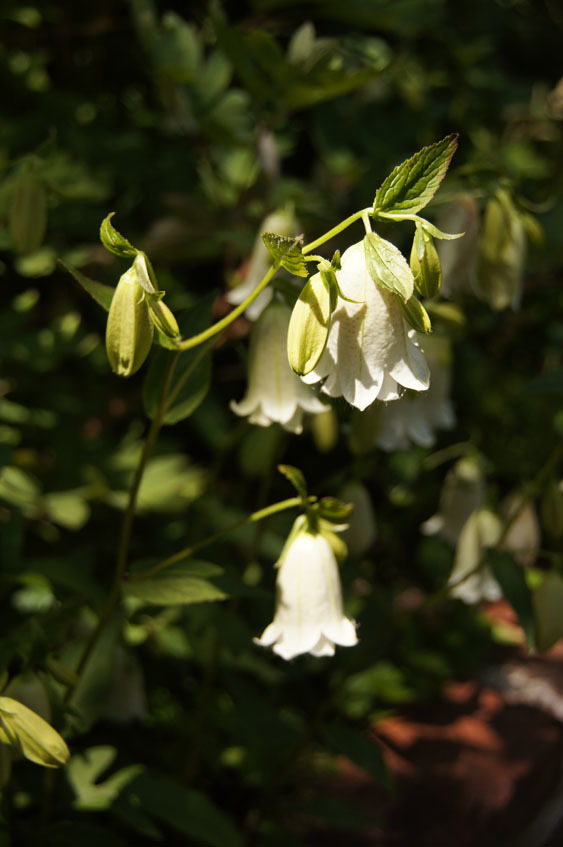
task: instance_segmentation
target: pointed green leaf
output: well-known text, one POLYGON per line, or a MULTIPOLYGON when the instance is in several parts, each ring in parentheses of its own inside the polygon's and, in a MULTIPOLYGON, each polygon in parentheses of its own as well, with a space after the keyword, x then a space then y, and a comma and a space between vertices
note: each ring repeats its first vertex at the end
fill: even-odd
POLYGON ((196 561, 175 565, 153 576, 127 584, 124 589, 126 595, 143 601, 148 604, 159 605, 182 605, 223 600, 229 596, 226 591, 213 583, 212 577, 219 576, 223 573, 223 569, 215 565, 196 561), (203 571, 210 577, 202 576, 203 571))
POLYGON ((381 287, 398 295, 406 301, 412 296, 414 288, 414 280, 412 272, 406 260, 398 248, 375 233, 367 233, 364 239, 364 244, 367 269, 374 282, 381 287))
POLYGON ((325 726, 323 733, 324 740, 328 748, 335 753, 343 755, 367 772, 381 785, 387 788, 391 787, 391 780, 378 743, 375 739, 369 737, 367 730, 359 730, 340 723, 333 723, 325 726))
POLYGON ((374 203, 374 212, 392 216, 404 213, 415 213, 426 206, 435 194, 446 173, 458 142, 458 134, 452 134, 434 144, 423 148, 412 157, 396 167, 377 190, 374 203))
POLYGON ((100 238, 104 247, 110 252, 120 257, 135 257, 138 253, 137 249, 114 228, 110 220, 116 212, 112 212, 103 220, 100 229, 100 238))
POLYGON ((503 594, 512 606, 518 617, 519 622, 525 634, 528 645, 533 648, 535 644, 535 635, 534 616, 531 593, 525 578, 524 569, 515 560, 512 554, 491 548, 486 551, 487 561, 495 578, 501 587, 503 594))
POLYGON ((263 233, 262 238, 273 259, 292 274, 303 277, 308 277, 308 272, 307 267, 303 256, 301 243, 299 238, 282 236, 272 233, 263 233))
POLYGON ((430 333, 432 328, 430 319, 426 310, 414 293, 413 296, 405 303, 399 296, 397 299, 403 315, 405 319, 411 327, 420 332, 425 333, 430 333))
POLYGON ((98 282, 87 277, 79 271, 61 260, 59 262, 75 279, 92 298, 104 309, 109 312, 115 288, 98 282))
POLYGON ((307 496, 307 487, 304 475, 298 468, 290 465, 280 464, 278 467, 278 471, 286 477, 296 490, 301 497, 306 498, 307 496))

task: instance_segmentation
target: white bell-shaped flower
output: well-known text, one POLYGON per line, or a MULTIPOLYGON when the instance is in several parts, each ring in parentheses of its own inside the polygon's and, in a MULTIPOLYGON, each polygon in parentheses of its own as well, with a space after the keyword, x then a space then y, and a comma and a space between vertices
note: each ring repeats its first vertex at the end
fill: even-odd
MULTIPOLYGON (((272 264, 272 257, 264 243, 262 237, 263 233, 270 232, 289 237, 297 234, 299 225, 291 208, 283 208, 269 214, 262 222, 255 240, 252 252, 247 265, 243 281, 227 292, 226 297, 227 302, 233 305, 240 305, 252 292, 265 275, 272 264)), ((252 321, 256 321, 273 297, 273 289, 269 285, 256 298, 245 311, 246 317, 252 321)))
POLYGON ((454 467, 449 470, 446 476, 440 497, 439 510, 421 525, 422 532, 426 535, 437 535, 452 547, 457 544, 461 532, 469 516, 484 505, 486 488, 481 462, 475 458, 467 456, 455 462, 454 467))
POLYGON ((250 339, 247 392, 240 402, 231 401, 231 409, 240 416, 248 416, 250 423, 265 427, 277 422, 287 430, 299 434, 303 430, 303 412, 317 414, 325 411, 326 407, 290 368, 287 358, 286 341, 291 310, 280 302, 274 301, 261 315, 252 330, 250 339))
POLYGON ((355 623, 344 616, 337 560, 329 541, 321 534, 302 529, 290 538, 279 563, 276 606, 274 619, 256 642, 265 647, 272 647, 275 653, 287 660, 306 653, 316 656, 334 656, 334 645, 352 646, 357 643, 355 623))
POLYGON ((382 449, 389 452, 400 449, 407 449, 413 444, 429 448, 436 442, 435 429, 453 429, 456 421, 452 404, 449 397, 450 389, 450 353, 447 339, 432 336, 424 339, 421 345, 430 367, 430 384, 427 391, 414 393, 408 392, 396 401, 380 405, 379 430, 375 443, 382 449))
POLYGON ((500 538, 501 530, 501 523, 498 517, 488 509, 478 509, 470 515, 461 532, 456 550, 454 564, 448 583, 451 587, 451 595, 460 599, 469 604, 477 603, 481 601, 497 601, 502 595, 502 591, 489 566, 482 563, 483 556, 487 547, 494 547, 500 538))
POLYGON ((333 314, 326 347, 315 369, 301 379, 309 384, 325 379, 321 390, 332 397, 342 396, 351 404, 362 411, 377 399, 391 401, 400 397, 401 387, 425 392, 429 383, 429 370, 423 354, 413 339, 417 333, 409 332, 395 295, 377 285, 368 272, 363 241, 346 249, 341 260, 341 269, 336 273, 341 292, 348 300, 340 299, 333 314))

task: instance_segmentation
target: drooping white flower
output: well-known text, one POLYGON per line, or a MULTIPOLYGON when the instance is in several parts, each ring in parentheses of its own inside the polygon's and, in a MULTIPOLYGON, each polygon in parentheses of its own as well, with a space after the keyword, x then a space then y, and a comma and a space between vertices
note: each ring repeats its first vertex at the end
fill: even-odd
POLYGON ((492 547, 498 542, 501 532, 501 522, 495 514, 487 509, 478 509, 470 515, 461 532, 456 550, 454 564, 448 583, 451 587, 451 595, 471 604, 483 601, 497 601, 502 595, 502 591, 489 566, 481 563, 486 547, 492 547))
POLYGON ((290 316, 290 309, 280 302, 274 301, 261 315, 252 330, 250 339, 247 392, 240 402, 231 401, 231 409, 240 416, 248 416, 250 422, 260 426, 267 426, 278 422, 286 429, 297 434, 301 432, 304 411, 315 414, 325 411, 326 407, 289 367, 286 350, 286 339, 290 316))
POLYGON ((451 429, 455 424, 455 414, 449 397, 450 385, 450 353, 447 339, 432 336, 424 339, 421 346, 430 367, 430 385, 426 392, 406 393, 397 400, 380 406, 379 431, 375 443, 382 449, 389 452, 400 449, 407 449, 413 444, 425 447, 432 446, 435 442, 435 429, 451 429))
POLYGON ((437 222, 439 228, 448 232, 464 232, 463 238, 452 240, 439 240, 437 247, 442 269, 442 282, 441 293, 444 297, 456 299, 461 295, 472 293, 476 287, 478 252, 478 243, 480 227, 479 210, 475 200, 470 194, 461 194, 441 210, 437 222))
POLYGON ((472 513, 483 506, 485 501, 485 480, 480 462, 476 459, 468 456, 457 461, 453 468, 449 470, 446 476, 440 497, 439 510, 422 524, 421 529, 425 535, 432 535, 436 534, 453 547, 457 544, 460 534, 467 520, 472 513))
POLYGON ((301 529, 289 541, 278 564, 276 609, 274 619, 256 642, 265 647, 271 647, 281 657, 288 660, 306 652, 316 656, 334 656, 334 645, 352 646, 357 643, 355 624, 344 616, 337 560, 329 542, 323 534, 301 529))
MULTIPOLYGON (((265 275, 272 264, 272 258, 262 239, 262 233, 270 232, 285 236, 293 236, 297 234, 299 225, 291 208, 277 210, 266 217, 261 223, 246 270, 244 281, 227 292, 226 301, 233 305, 240 305, 252 292, 265 275)), ((252 321, 256 320, 271 301, 273 294, 273 289, 269 286, 263 290, 245 311, 246 317, 252 321)))
POLYGON ((324 379, 322 391, 333 397, 343 396, 350 404, 362 411, 377 399, 390 400, 399 398, 401 387, 421 391, 427 390, 429 382, 429 371, 423 354, 415 342, 416 333, 410 333, 394 294, 378 286, 368 272, 363 241, 346 249, 341 260, 341 269, 336 273, 341 292, 348 300, 340 299, 333 314, 326 347, 315 369, 301 379, 309 385, 324 379))

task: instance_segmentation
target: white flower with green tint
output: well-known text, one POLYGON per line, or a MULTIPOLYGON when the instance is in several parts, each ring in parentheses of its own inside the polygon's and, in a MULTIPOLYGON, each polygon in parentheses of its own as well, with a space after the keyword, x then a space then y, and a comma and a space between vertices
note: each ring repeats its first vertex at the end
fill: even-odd
POLYGON ((308 384, 324 381, 322 391, 332 397, 342 396, 352 405, 362 410, 377 400, 396 400, 404 387, 420 392, 426 390, 429 383, 429 371, 423 354, 409 333, 409 329, 402 315, 397 296, 376 283, 368 271, 364 242, 359 242, 346 250, 342 257, 341 268, 336 274, 340 290, 345 299, 339 298, 337 306, 333 313, 326 347, 315 369, 301 379, 308 384))
POLYGON ((286 341, 291 311, 283 304, 276 301, 264 311, 254 326, 251 334, 248 365, 248 385, 246 394, 240 402, 231 401, 231 409, 237 414, 248 418, 251 423, 261 426, 267 426, 278 422, 287 430, 298 434, 303 431, 303 413, 317 414, 325 411, 326 407, 290 368, 287 358, 286 341))
POLYGON ((316 656, 333 656, 335 645, 352 646, 357 643, 355 624, 343 614, 341 588, 336 557, 330 544, 323 534, 315 533, 303 529, 296 532, 284 549, 279 565, 277 580, 277 598, 274 619, 256 642, 262 646, 271 648, 286 661, 306 652, 316 656))

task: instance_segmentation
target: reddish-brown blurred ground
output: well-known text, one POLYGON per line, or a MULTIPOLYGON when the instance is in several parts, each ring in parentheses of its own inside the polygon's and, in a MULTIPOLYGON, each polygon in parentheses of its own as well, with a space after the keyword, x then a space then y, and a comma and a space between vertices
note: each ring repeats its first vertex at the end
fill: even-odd
MULTIPOLYGON (((528 656, 524 647, 509 650, 501 662, 486 669, 478 679, 449 682, 436 702, 406 707, 400 714, 377 723, 370 743, 380 743, 395 784, 394 794, 389 795, 364 772, 345 760, 328 790, 352 803, 362 812, 369 812, 379 824, 369 830, 340 832, 317 829, 307 841, 313 847, 388 847, 563 847, 563 643, 541 656, 528 656)), ((501 602, 489 610, 492 617, 513 623, 509 608, 501 602)))

